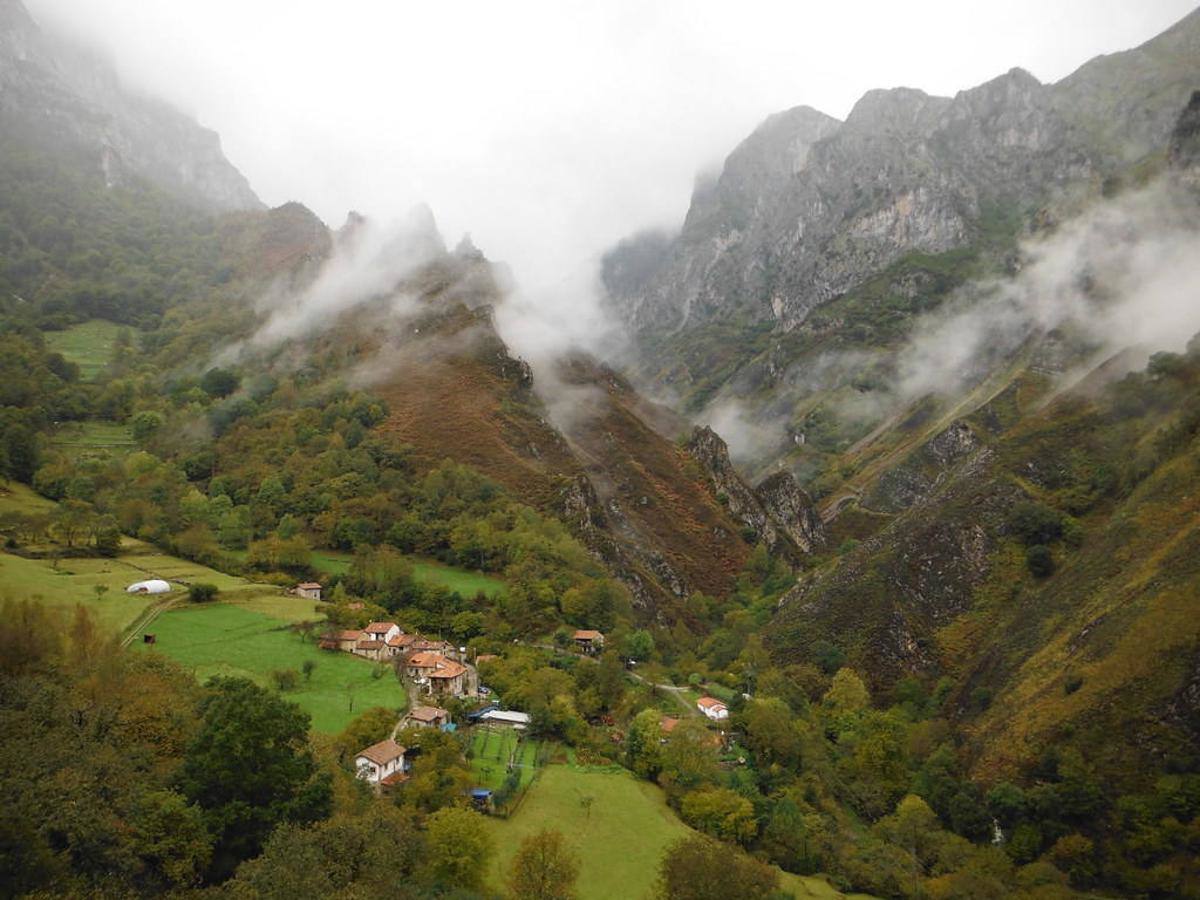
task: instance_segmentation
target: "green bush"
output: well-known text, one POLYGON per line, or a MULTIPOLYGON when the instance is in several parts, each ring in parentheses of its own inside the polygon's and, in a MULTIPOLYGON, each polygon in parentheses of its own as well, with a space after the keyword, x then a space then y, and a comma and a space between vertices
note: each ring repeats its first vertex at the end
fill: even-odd
POLYGON ((1052 574, 1055 569, 1055 562, 1049 547, 1040 544, 1028 547, 1026 554, 1026 562, 1029 570, 1036 578, 1043 578, 1052 574))
POLYGON ((1048 544, 1062 537, 1063 531, 1063 516, 1057 511, 1037 502, 1022 502, 1013 507, 1009 517, 1009 526, 1013 533, 1028 547, 1048 544))
POLYGON ((210 583, 198 583, 190 586, 188 592, 189 601, 199 603, 212 601, 218 595, 219 589, 214 585, 210 583))

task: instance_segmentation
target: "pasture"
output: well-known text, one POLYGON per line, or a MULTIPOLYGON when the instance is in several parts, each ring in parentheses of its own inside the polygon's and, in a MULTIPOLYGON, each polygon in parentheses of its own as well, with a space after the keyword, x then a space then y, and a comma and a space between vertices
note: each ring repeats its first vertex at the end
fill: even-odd
POLYGON ((296 688, 282 695, 310 714, 314 732, 339 733, 358 713, 377 705, 399 711, 406 708, 406 693, 386 664, 376 678, 376 664, 349 654, 319 650, 313 640, 304 638, 290 629, 288 623, 265 613, 251 601, 237 604, 221 603, 183 605, 162 614, 149 629, 157 635, 155 645, 144 645, 138 636, 133 644, 144 651, 161 653, 184 665, 201 681, 215 675, 245 677, 263 685, 271 685, 271 672, 283 669, 299 670, 307 659, 316 664, 309 680, 301 676, 296 688))
MULTIPOLYGON (((552 764, 543 769, 515 814, 507 819, 489 817, 486 821, 497 848, 489 868, 488 883, 495 890, 503 889, 513 859, 523 838, 546 828, 560 831, 581 861, 577 887, 580 900, 604 900, 616 896, 638 900, 651 896, 661 857, 669 845, 693 832, 668 807, 660 788, 618 768, 591 768, 552 764)), ((845 896, 820 878, 780 873, 780 888, 799 900, 836 900, 845 896)))
POLYGON ((509 761, 520 768, 519 790, 525 788, 533 779, 537 766, 540 742, 528 738, 522 739, 519 732, 510 728, 480 725, 472 727, 469 759, 477 786, 499 791, 508 774, 509 761))
POLYGON ((109 459, 123 456, 133 450, 136 445, 127 427, 116 423, 89 420, 64 424, 55 431, 51 444, 74 461, 89 458, 109 459))
MULTIPOLYGON (((471 597, 480 592, 494 596, 504 592, 505 584, 501 579, 481 573, 446 565, 437 561, 419 557, 409 557, 415 579, 426 583, 441 584, 464 597, 471 597)), ((324 550, 312 553, 312 566, 319 571, 331 574, 345 574, 349 569, 354 555, 350 553, 324 550)))
POLYGON ((104 320, 91 320, 60 331, 47 331, 43 333, 47 347, 80 367, 81 378, 86 381, 94 380, 108 365, 112 359, 118 333, 124 326, 104 320))

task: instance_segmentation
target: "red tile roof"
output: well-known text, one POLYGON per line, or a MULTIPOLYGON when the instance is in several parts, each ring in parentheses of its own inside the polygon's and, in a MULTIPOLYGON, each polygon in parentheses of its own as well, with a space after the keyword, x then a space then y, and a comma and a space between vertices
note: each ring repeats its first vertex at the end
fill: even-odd
POLYGON ((415 719, 419 721, 431 722, 439 718, 448 718, 449 714, 446 710, 437 707, 427 706, 418 706, 409 712, 407 718, 415 719))
POLYGON ((382 641, 374 640, 359 640, 356 645, 356 649, 363 650, 377 650, 382 649, 385 645, 382 641))
POLYGON ((356 758, 365 758, 378 765, 384 766, 391 762, 404 756, 406 749, 390 738, 373 745, 359 752, 356 758))
POLYGON ((398 647, 404 647, 413 643, 416 639, 414 635, 404 634, 402 633, 389 638, 387 642, 389 646, 398 647))
POLYGON ((390 622, 371 622, 364 630, 369 633, 385 633, 394 628, 400 627, 396 623, 390 622))
POLYGON ((343 630, 332 634, 331 639, 339 641, 357 641, 363 637, 364 632, 357 630, 343 630))
POLYGON ((380 784, 389 787, 408 781, 411 776, 407 773, 398 771, 380 780, 380 784))
POLYGON ((680 720, 677 718, 664 716, 660 723, 661 730, 665 734, 671 733, 678 724, 680 720))
POLYGON ((604 638, 603 634, 596 630, 584 629, 574 631, 573 640, 585 640, 590 641, 604 638))
POLYGON ((725 703, 715 698, 705 696, 707 697, 702 697, 697 700, 697 705, 703 708, 716 710, 718 707, 722 709, 728 709, 725 703))
POLYGON ((319 590, 322 588, 321 584, 316 582, 305 582, 297 585, 297 589, 306 589, 310 590, 314 589, 319 590))

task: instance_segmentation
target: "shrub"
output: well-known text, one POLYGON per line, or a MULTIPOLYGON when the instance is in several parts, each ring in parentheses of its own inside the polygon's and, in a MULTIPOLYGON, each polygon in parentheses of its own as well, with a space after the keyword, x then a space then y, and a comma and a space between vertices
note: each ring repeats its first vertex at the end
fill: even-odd
POLYGON ((272 680, 276 687, 281 692, 287 692, 295 689, 299 682, 299 673, 294 669, 282 669, 272 671, 271 676, 272 680))
POLYGON ((210 583, 198 583, 189 586, 188 596, 190 601, 198 603, 212 601, 219 594, 219 589, 214 585, 210 583))
POLYGON ((1057 511, 1037 502, 1023 502, 1014 506, 1009 517, 1009 526, 1012 531, 1026 546, 1043 545, 1048 544, 1060 538, 1063 532, 1063 516, 1057 511))
POLYGON ((1045 578, 1055 571, 1055 563, 1051 551, 1047 546, 1041 544, 1028 547, 1026 554, 1026 562, 1029 570, 1036 578, 1045 578))

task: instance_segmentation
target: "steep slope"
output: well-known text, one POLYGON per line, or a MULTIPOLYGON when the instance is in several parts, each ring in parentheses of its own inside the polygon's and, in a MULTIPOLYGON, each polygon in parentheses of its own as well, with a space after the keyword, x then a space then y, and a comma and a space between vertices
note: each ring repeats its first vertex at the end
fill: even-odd
POLYGON ((0 128, 9 136, 20 134, 32 143, 56 147, 66 143, 85 153, 96 175, 109 187, 144 179, 194 205, 214 211, 260 209, 262 205, 242 175, 224 158, 217 135, 160 101, 133 93, 121 85, 112 67, 40 31, 19 0, 0 0, 0 128))
POLYGON ((634 237, 613 248, 601 265, 611 305, 631 329, 634 348, 625 363, 636 385, 677 397, 681 411, 717 421, 731 408, 761 432, 756 455, 738 461, 761 475, 783 462, 806 482, 829 470, 834 457, 902 411, 881 408, 869 392, 896 379, 890 355, 923 315, 947 302, 966 281, 1008 273, 1020 264, 1017 238, 1048 226, 1097 195, 1161 167, 1169 132, 1200 78, 1199 11, 1141 47, 1091 61, 1059 84, 1045 85, 1019 68, 949 99, 903 88, 868 92, 842 124, 803 107, 771 118, 729 156, 718 180, 698 186, 681 233, 668 241, 660 233, 634 237))
POLYGON ((381 428, 399 444, 411 446, 420 465, 430 466, 447 457, 473 466, 531 505, 562 517, 630 588, 645 613, 670 620, 680 615, 681 601, 696 590, 719 595, 729 589, 755 541, 761 536, 795 562, 805 550, 785 535, 814 529, 812 505, 798 489, 777 502, 770 516, 756 500, 758 530, 722 504, 719 489, 695 454, 654 429, 676 424, 670 414, 647 403, 617 375, 586 356, 576 355, 561 359, 540 389, 528 364, 512 356, 493 326, 490 305, 471 306, 445 294, 459 279, 451 277, 422 291, 422 311, 373 350, 355 342, 355 356, 367 362, 371 389, 387 401, 390 415, 381 428))

